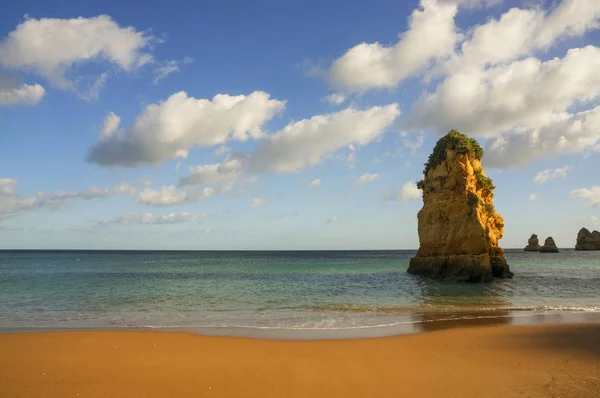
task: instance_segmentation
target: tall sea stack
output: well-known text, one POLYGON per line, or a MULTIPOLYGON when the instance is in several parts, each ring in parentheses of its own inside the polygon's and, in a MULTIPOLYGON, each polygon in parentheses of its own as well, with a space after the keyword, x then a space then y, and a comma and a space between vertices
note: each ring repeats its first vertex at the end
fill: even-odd
POLYGON ((453 281, 490 282, 494 277, 509 278, 513 276, 503 255, 504 251, 498 245, 498 241, 502 238, 504 222, 493 206, 493 194, 494 186, 491 179, 486 176, 481 165, 483 150, 476 141, 456 131, 452 130, 438 141, 425 166, 424 173, 425 178, 416 185, 423 190, 423 207, 418 214, 418 230, 420 246, 416 256, 411 259, 408 272, 412 274, 453 281))
POLYGON ((575 249, 578 250, 600 250, 600 232, 595 230, 592 232, 585 228, 582 228, 579 232, 577 236, 577 241, 575 249))

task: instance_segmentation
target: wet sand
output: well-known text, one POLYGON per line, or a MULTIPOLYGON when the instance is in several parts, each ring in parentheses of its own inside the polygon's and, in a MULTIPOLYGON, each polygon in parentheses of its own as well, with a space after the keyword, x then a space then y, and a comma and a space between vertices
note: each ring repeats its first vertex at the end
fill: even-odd
POLYGON ((0 334, 0 397, 354 397, 597 397, 600 390, 600 322, 573 325, 485 326, 433 331, 421 334, 376 338, 341 340, 289 341, 207 336, 173 332, 123 331, 89 331, 0 334))

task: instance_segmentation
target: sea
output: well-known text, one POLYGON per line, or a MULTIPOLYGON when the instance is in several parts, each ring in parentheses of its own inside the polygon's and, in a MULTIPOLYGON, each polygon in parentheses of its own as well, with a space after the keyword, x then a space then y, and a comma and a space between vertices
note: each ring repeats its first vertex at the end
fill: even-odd
POLYGON ((507 250, 505 256, 515 275, 513 279, 481 284, 453 283, 431 280, 407 274, 409 260, 417 252, 409 250, 387 251, 74 251, 0 251, 0 333, 53 330, 126 329, 179 330, 204 334, 293 339, 370 337, 434 330, 441 325, 480 320, 514 324, 525 323, 600 320, 600 251, 578 251, 566 249, 557 254, 507 250))

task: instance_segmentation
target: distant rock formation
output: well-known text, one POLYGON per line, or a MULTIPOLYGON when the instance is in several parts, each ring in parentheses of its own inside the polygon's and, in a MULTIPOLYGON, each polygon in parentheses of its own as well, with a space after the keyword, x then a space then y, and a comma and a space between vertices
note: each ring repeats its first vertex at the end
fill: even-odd
POLYGON ((544 243, 544 244, 541 249, 540 252, 545 253, 555 253, 559 252, 559 251, 552 237, 547 237, 544 243))
POLYGON ((494 186, 491 179, 486 176, 481 165, 483 150, 476 141, 456 131, 452 130, 438 141, 425 166, 424 179, 416 185, 423 190, 423 207, 418 214, 418 230, 420 245, 418 252, 410 261, 408 273, 451 281, 490 282, 494 277, 509 278, 513 275, 510 271, 498 242, 503 236, 504 219, 495 211, 493 204, 493 192, 494 186))
POLYGON ((538 237, 536 234, 532 234, 528 241, 528 245, 523 249, 526 251, 535 251, 537 252, 541 250, 541 245, 540 247, 538 237))
POLYGON ((600 232, 595 230, 591 232, 585 228, 582 228, 579 232, 577 236, 577 241, 575 249, 578 250, 600 250, 600 232))

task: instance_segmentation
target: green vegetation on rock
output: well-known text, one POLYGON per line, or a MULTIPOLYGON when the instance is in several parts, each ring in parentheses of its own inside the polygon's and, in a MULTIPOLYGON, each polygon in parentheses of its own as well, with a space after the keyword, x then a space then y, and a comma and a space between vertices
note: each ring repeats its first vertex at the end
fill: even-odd
POLYGON ((446 153, 446 149, 450 148, 454 150, 458 153, 467 153, 471 158, 481 159, 483 155, 483 150, 476 140, 468 137, 456 130, 450 130, 446 135, 438 140, 433 151, 430 155, 424 169, 425 176, 429 170, 442 163, 445 159, 446 153))
POLYGON ((481 173, 476 173, 477 184, 477 188, 482 189, 489 189, 490 191, 495 189, 495 187, 492 179, 486 176, 485 176, 481 173))
POLYGON ((478 205, 480 199, 479 198, 476 193, 470 192, 469 191, 468 197, 467 204, 472 207, 474 207, 478 205))

